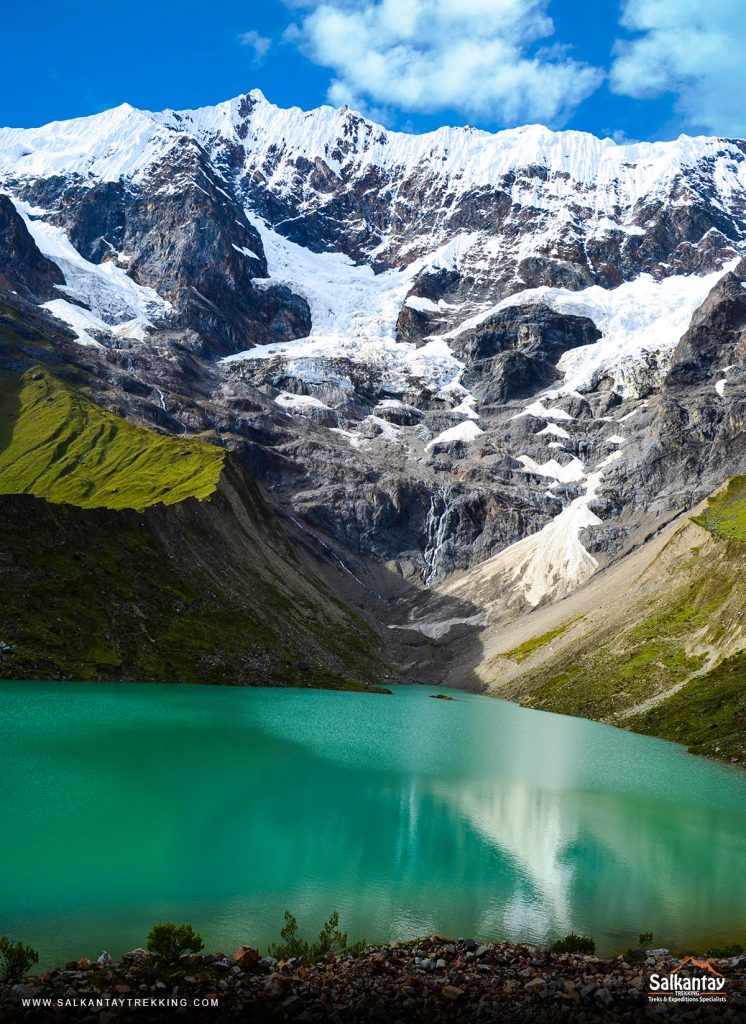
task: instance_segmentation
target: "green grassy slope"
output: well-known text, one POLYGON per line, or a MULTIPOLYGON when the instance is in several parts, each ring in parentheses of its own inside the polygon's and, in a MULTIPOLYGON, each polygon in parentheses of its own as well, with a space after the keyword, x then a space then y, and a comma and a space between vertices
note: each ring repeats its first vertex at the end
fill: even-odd
POLYGON ((633 730, 666 738, 684 744, 693 752, 728 760, 735 759, 741 762, 746 756, 746 652, 742 651, 720 663, 716 668, 691 680, 673 697, 641 715, 630 718, 628 724, 633 730))
MULTIPOLYGON (((579 716, 612 720, 617 713, 688 678, 704 664, 705 656, 686 649, 693 632, 706 626, 709 614, 716 613, 719 601, 727 599, 727 584, 719 576, 712 580, 698 579, 684 584, 663 603, 659 603, 632 625, 604 643, 584 649, 578 655, 555 667, 525 701, 533 706, 579 716)), ((682 575, 694 567, 682 565, 682 575)))
POLYGON ((118 679, 360 688, 378 673, 378 637, 357 613, 335 599, 323 583, 298 561, 286 533, 235 455, 198 441, 160 435, 112 415, 45 370, 34 367, 21 374, 0 374, 0 678, 118 679))
POLYGON ((600 720, 683 743, 695 751, 726 759, 746 760, 746 478, 736 478, 712 498, 704 514, 680 526, 641 574, 632 580, 621 576, 618 590, 613 587, 614 569, 610 570, 606 582, 605 607, 585 618, 574 619, 575 606, 569 598, 566 622, 548 634, 534 637, 500 655, 494 662, 494 685, 498 686, 508 658, 514 664, 505 686, 495 692, 536 708, 600 720), (553 639, 551 653, 545 648, 548 635, 553 639))
POLYGON ((330 606, 320 594, 278 563, 275 577, 258 546, 233 523, 223 498, 215 507, 200 509, 197 502, 140 513, 54 505, 30 496, 0 496, 0 589, 0 640, 13 645, 0 656, 0 678, 121 679, 239 684, 307 685, 356 688, 355 680, 368 678, 375 660, 376 636, 353 611, 330 606), (302 661, 310 662, 310 672, 298 668, 302 661))
POLYGON ((550 630, 545 633, 532 637, 516 647, 504 653, 504 657, 508 658, 519 664, 523 663, 535 652, 563 634, 567 628, 567 624, 564 624, 554 629, 550 630))
POLYGON ((225 451, 192 439, 174 439, 137 427, 97 406, 74 389, 58 381, 46 371, 35 367, 22 375, 4 374, 0 380, 0 494, 30 493, 56 503, 70 503, 83 508, 142 509, 159 502, 170 504, 192 497, 204 499, 214 492, 223 466, 225 451))
POLYGON ((712 533, 725 539, 746 541, 746 476, 732 478, 726 487, 714 495, 709 501, 706 510, 695 520, 712 533))

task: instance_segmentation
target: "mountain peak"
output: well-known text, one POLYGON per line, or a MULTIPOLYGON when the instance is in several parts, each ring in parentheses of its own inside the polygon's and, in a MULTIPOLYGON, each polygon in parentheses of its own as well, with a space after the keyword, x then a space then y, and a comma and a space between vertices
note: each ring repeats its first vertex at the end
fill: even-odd
POLYGON ((496 186, 507 175, 522 168, 544 167, 553 175, 567 175, 575 181, 590 184, 614 178, 631 198, 655 188, 658 181, 669 180, 683 167, 726 154, 731 164, 744 162, 742 145, 728 140, 683 135, 671 142, 620 143, 579 131, 556 132, 538 123, 491 132, 471 127, 443 127, 420 135, 390 130, 347 107, 281 108, 270 102, 259 88, 253 90, 218 104, 185 110, 143 111, 125 102, 110 110, 33 129, 0 129, 0 176, 37 177, 58 174, 93 174, 108 180, 138 176, 161 152, 172 132, 191 134, 200 144, 241 143, 257 162, 279 149, 295 158, 322 159, 336 172, 359 161, 402 174, 428 163, 438 176, 461 181, 464 187, 496 186))

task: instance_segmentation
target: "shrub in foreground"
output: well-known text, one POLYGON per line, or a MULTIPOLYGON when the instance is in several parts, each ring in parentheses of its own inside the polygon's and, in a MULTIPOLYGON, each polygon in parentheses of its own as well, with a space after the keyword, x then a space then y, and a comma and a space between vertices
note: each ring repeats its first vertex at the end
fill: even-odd
POLYGON ((332 913, 322 927, 316 940, 310 942, 299 935, 296 918, 286 909, 284 917, 284 925, 280 932, 281 942, 270 945, 270 955, 279 960, 286 960, 292 958, 300 958, 310 963, 341 952, 360 952, 364 947, 363 940, 349 946, 347 933, 339 930, 339 916, 337 912, 332 913))
POLYGON ((0 967, 4 980, 17 981, 24 977, 34 965, 38 963, 39 957, 38 951, 18 941, 14 941, 5 936, 0 936, 0 967))
POLYGON ((156 925, 150 931, 147 941, 147 949, 156 959, 168 963, 176 963, 184 953, 198 953, 203 947, 203 941, 200 935, 195 932, 190 924, 175 925, 168 922, 156 925))
POLYGON ((550 951, 556 953, 577 953, 591 955, 595 954, 595 942, 593 938, 576 934, 572 932, 563 938, 556 941, 550 946, 550 951))
POLYGON ((712 959, 722 959, 741 956, 744 952, 743 946, 740 943, 736 942, 722 947, 712 947, 706 951, 706 957, 712 959))

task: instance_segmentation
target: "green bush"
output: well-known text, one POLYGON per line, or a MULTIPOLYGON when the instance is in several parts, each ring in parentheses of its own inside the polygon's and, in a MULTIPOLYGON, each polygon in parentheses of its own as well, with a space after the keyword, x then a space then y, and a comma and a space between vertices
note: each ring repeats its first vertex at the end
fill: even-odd
POLYGON ((645 932, 639 934, 639 944, 641 948, 646 949, 650 949, 652 946, 653 936, 653 932, 645 932))
POLYGON ((556 953, 578 953, 590 955, 595 954, 595 942, 591 937, 578 935, 572 932, 563 938, 554 942, 550 947, 550 951, 556 953))
POLYGON ((646 958, 645 950, 629 948, 622 954, 623 959, 630 964, 641 964, 646 958))
POLYGON ((147 950, 158 960, 169 963, 176 963, 183 953, 198 953, 203 947, 203 941, 200 935, 195 933, 191 925, 185 924, 177 926, 168 922, 156 925, 150 931, 147 941, 147 950))
POLYGON ((281 942, 270 945, 270 955, 279 960, 298 958, 310 963, 344 951, 360 952, 365 945, 362 941, 349 946, 347 933, 339 931, 339 916, 337 912, 332 913, 322 927, 316 940, 310 942, 299 935, 296 918, 286 909, 284 917, 284 925, 280 932, 281 942))
POLYGON ((706 951, 706 958, 723 959, 742 955, 744 951, 743 946, 739 943, 733 943, 723 947, 715 947, 711 948, 706 951))
POLYGON ((31 967, 38 963, 39 955, 36 950, 18 941, 14 941, 4 936, 0 936, 0 968, 6 981, 18 981, 27 974, 31 967))

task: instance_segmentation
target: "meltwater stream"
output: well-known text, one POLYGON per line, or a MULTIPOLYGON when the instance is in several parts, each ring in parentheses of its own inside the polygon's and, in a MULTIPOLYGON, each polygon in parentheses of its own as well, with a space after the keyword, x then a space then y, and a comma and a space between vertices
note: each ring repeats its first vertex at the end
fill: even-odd
POLYGON ((304 932, 312 932, 333 909, 352 938, 403 939, 429 933, 545 941, 573 930, 594 936, 601 952, 617 952, 636 942, 639 931, 653 931, 655 945, 713 945, 745 937, 746 775, 688 755, 679 747, 578 719, 531 711, 493 699, 453 692, 454 702, 432 700, 426 687, 396 688, 393 696, 301 690, 217 688, 188 686, 1 682, 0 771, 3 789, 0 823, 0 930, 40 949, 43 966, 106 949, 114 955, 143 943, 153 922, 190 922, 205 937, 207 949, 231 951, 242 941, 264 948, 277 937, 286 906, 295 913, 304 932))

